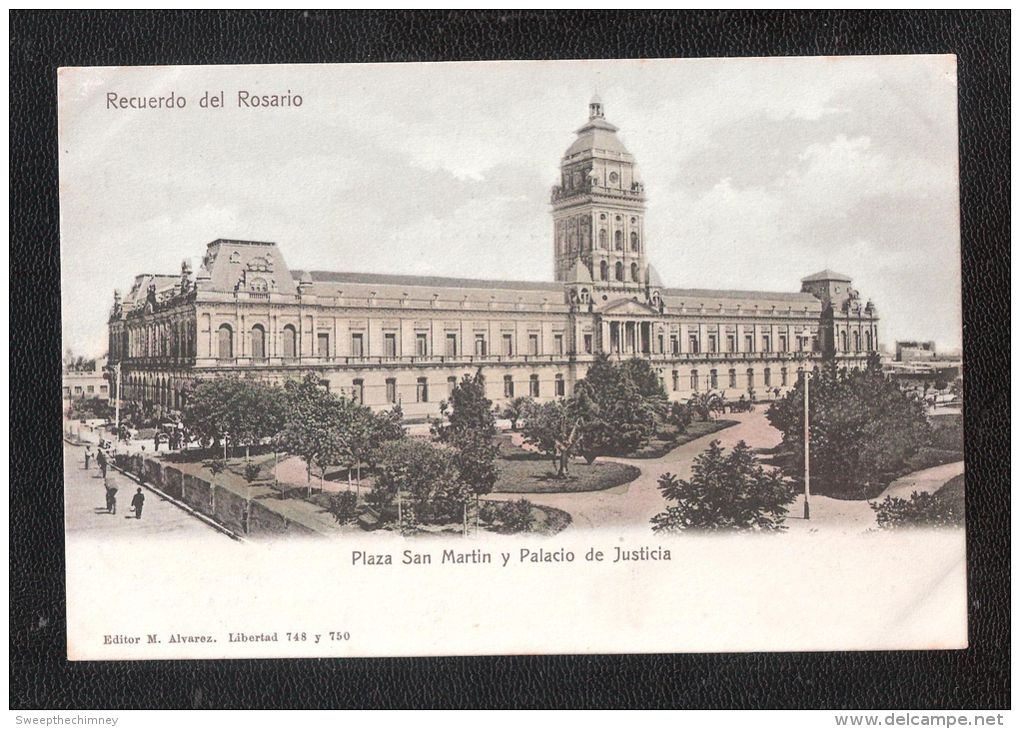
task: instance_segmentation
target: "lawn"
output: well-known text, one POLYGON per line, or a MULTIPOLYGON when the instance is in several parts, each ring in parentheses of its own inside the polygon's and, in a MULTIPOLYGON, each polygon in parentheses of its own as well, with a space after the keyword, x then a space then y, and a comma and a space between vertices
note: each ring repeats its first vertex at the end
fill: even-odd
POLYGON ((501 454, 497 462, 498 478, 493 491, 507 493, 552 493, 598 491, 615 487, 632 481, 640 475, 640 469, 630 465, 600 461, 590 464, 575 459, 570 465, 570 476, 562 479, 556 477, 556 468, 549 458, 521 449, 501 448, 501 454))
POLYGON ((642 459, 650 459, 663 457, 677 447, 702 437, 722 430, 737 424, 738 421, 726 419, 711 419, 707 421, 692 421, 684 433, 678 433, 675 427, 668 425, 660 426, 658 433, 654 436, 646 446, 631 454, 627 454, 626 457, 642 459))

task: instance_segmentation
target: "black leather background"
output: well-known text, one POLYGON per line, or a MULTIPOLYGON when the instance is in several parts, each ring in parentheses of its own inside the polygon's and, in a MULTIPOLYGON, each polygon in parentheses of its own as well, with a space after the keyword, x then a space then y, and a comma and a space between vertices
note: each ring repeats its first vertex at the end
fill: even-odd
POLYGON ((275 707, 787 707, 836 708, 1007 707, 1009 703, 1009 229, 1009 13, 765 13, 740 12, 592 14, 525 12, 336 14, 319 12, 129 13, 14 11, 10 18, 11 186, 11 380, 10 695, 12 708, 275 707), (971 649, 945 652, 460 658, 455 659, 104 663, 69 663, 65 660, 60 407, 60 282, 55 88, 57 66, 568 58, 866 54, 955 53, 959 56, 966 389, 967 487, 971 649))

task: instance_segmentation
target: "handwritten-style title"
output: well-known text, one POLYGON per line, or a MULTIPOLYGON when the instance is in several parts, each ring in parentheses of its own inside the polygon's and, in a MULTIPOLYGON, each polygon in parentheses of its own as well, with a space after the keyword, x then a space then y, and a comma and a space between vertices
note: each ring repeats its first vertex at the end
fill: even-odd
MULTIPOLYGON (((106 92, 106 108, 112 110, 182 110, 194 105, 202 109, 221 109, 226 107, 228 99, 224 90, 214 91, 207 91, 191 99, 186 96, 172 91, 168 95, 147 96, 122 95, 117 92, 106 92)), ((229 99, 237 109, 296 108, 303 106, 304 98, 288 89, 283 93, 260 94, 245 90, 238 90, 229 99)))

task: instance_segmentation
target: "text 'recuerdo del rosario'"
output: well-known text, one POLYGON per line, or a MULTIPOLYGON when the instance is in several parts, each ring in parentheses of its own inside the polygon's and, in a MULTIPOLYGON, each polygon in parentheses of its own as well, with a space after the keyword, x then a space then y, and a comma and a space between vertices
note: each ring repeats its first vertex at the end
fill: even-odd
POLYGON ((196 106, 202 109, 216 109, 225 108, 229 99, 235 108, 248 109, 271 108, 295 108, 303 106, 304 100, 302 96, 288 89, 283 93, 258 93, 247 90, 238 90, 228 98, 224 90, 206 91, 198 95, 190 97, 173 92, 160 96, 125 95, 114 91, 106 92, 106 110, 178 110, 196 106))

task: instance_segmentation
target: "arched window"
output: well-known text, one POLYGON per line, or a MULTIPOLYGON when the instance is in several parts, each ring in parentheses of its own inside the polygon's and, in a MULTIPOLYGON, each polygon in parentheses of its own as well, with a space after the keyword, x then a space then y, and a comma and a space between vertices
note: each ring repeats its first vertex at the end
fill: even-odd
POLYGON ((873 350, 873 342, 872 333, 870 330, 866 332, 866 341, 867 349, 869 352, 873 350))
POLYGON ((765 387, 771 387, 771 368, 766 367, 763 372, 763 382, 765 387))
POLYGON ((624 267, 622 262, 617 262, 615 265, 615 277, 617 281, 624 281, 624 267))
POLYGON ((730 368, 728 374, 728 380, 730 388, 737 388, 737 374, 736 369, 730 368))
POLYGON ((699 378, 697 370, 691 370, 690 377, 690 389, 693 391, 697 391, 699 388, 699 378))
POLYGON ((754 387, 755 382, 754 377, 754 370, 751 368, 747 368, 747 385, 749 389, 754 387))
POLYGON ((266 355, 265 342, 265 330, 261 325, 255 324, 251 330, 251 354, 252 358, 258 360, 265 359, 266 355))
POLYGON ((264 293, 268 292, 268 285, 266 279, 259 277, 257 277, 250 280, 249 285, 249 291, 256 293, 264 293))
POLYGON ((607 231, 604 229, 600 229, 598 234, 599 246, 602 249, 607 249, 608 242, 607 231))
POLYGON ((849 351, 848 340, 848 336, 846 330, 841 333, 841 351, 849 351))
POLYGON ((639 251, 639 240, 637 232, 632 231, 630 235, 631 250, 635 252, 639 251))
POLYGON ((640 277, 638 264, 636 262, 632 262, 631 267, 631 280, 635 282, 639 282, 640 277))
POLYGON ((860 334, 858 331, 854 331, 853 334, 854 351, 859 352, 861 348, 860 334))
POLYGON ((607 281, 609 276, 608 269, 608 263, 604 260, 600 262, 600 280, 607 281))
POLYGON ((713 368, 710 372, 709 389, 718 389, 718 383, 717 370, 713 368))
POLYGON ((286 359, 292 359, 296 357, 296 330, 294 326, 289 324, 283 327, 283 357, 286 359))
POLYGON ((623 250, 623 231, 617 230, 614 234, 614 245, 616 250, 621 251, 623 250))
POLYGON ((219 359, 233 359, 233 335, 232 328, 227 324, 222 324, 218 330, 218 355, 219 359))

